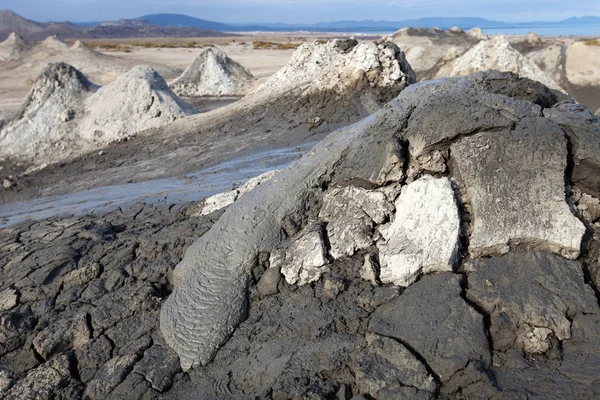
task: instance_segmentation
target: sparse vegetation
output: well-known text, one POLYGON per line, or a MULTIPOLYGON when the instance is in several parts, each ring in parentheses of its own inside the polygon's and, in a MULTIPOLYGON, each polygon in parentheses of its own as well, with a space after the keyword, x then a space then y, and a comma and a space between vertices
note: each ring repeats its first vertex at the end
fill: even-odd
POLYGON ((584 41, 584 44, 588 46, 600 46, 600 39, 590 39, 592 40, 588 40, 584 41))
POLYGON ((295 43, 289 42, 283 43, 273 42, 257 41, 253 41, 253 49, 273 49, 282 50, 295 49, 299 47, 302 43, 295 43))
POLYGON ((136 42, 125 45, 123 44, 104 42, 85 43, 88 47, 97 49, 101 51, 130 52, 135 48, 155 48, 159 49, 164 48, 197 48, 214 47, 214 44, 201 44, 194 41, 193 42, 183 43, 169 43, 157 44, 149 42, 136 42))

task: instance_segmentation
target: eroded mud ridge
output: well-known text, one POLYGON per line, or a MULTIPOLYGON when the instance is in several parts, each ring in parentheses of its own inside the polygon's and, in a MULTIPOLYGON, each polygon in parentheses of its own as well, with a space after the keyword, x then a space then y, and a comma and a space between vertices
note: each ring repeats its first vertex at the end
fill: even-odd
POLYGON ((299 398, 376 399, 417 398, 594 398, 600 395, 600 309, 598 303, 600 240, 600 122, 590 111, 538 83, 507 73, 490 72, 411 85, 376 114, 331 134, 304 157, 238 199, 226 210, 199 217, 198 206, 148 207, 113 213, 105 217, 46 221, 2 231, 2 364, 0 390, 10 398, 77 398, 286 399, 299 398))

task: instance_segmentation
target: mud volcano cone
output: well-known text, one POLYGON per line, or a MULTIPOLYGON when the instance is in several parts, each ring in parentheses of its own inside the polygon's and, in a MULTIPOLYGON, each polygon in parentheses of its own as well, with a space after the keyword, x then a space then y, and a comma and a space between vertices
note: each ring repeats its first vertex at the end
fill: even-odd
POLYGON ((63 41, 55 35, 47 37, 44 41, 42 41, 40 45, 46 50, 56 53, 61 53, 69 49, 69 45, 63 41))
POLYGON ((246 94, 248 87, 255 79, 253 75, 245 68, 230 58, 221 50, 217 48, 208 48, 198 55, 192 64, 184 71, 182 75, 170 84, 171 89, 177 94, 181 96, 234 96, 246 94))
POLYGON ((88 112, 82 126, 82 136, 88 140, 93 141, 108 142, 124 138, 142 130, 166 125, 174 120, 196 112, 193 107, 187 104, 172 92, 162 77, 151 67, 142 65, 135 67, 123 74, 115 81, 103 87, 93 96, 88 99, 86 106, 88 112))
POLYGON ((0 140, 2 144, 1 155, 17 155, 30 157, 51 147, 64 140, 69 139, 77 120, 81 119, 84 113, 84 100, 97 90, 97 86, 90 82, 81 72, 70 65, 63 63, 55 63, 47 66, 39 76, 33 85, 31 90, 23 104, 13 119, 2 131, 0 140))
POLYGON ((16 33, 12 32, 6 40, 0 43, 0 60, 8 61, 12 61, 20 59, 22 54, 29 49, 29 47, 22 37, 16 33))
POLYGON ((547 86, 554 89, 562 89, 558 84, 538 67, 535 63, 524 56, 511 45, 505 36, 499 35, 487 40, 483 40, 457 59, 445 65, 438 71, 437 76, 462 76, 490 69, 513 72, 525 77, 538 81, 547 86))

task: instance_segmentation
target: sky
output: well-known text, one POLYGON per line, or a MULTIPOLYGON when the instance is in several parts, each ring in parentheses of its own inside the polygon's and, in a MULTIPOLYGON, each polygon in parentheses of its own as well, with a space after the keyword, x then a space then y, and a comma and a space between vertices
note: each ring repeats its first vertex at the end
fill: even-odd
POLYGON ((27 18, 39 21, 72 21, 76 22, 117 20, 123 18, 135 18, 146 14, 163 13, 178 13, 209 20, 230 23, 242 23, 257 22, 310 23, 345 20, 376 20, 397 21, 425 17, 480 17, 488 19, 509 22, 540 21, 554 21, 568 18, 573 16, 600 15, 600 0, 579 0, 575 1, 553 0, 489 0, 485 1, 463 0, 216 0, 210 1, 200 0, 5 0, 0 0, 0 9, 9 9, 27 18))

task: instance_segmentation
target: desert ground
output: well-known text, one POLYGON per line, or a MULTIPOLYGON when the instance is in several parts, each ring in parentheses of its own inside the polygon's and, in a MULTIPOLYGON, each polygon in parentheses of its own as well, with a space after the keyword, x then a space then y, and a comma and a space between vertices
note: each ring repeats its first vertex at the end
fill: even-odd
POLYGON ((210 38, 65 41, 54 38, 30 44, 13 35, 0 46, 0 269, 0 398, 15 399, 406 399, 600 398, 600 53, 598 37, 486 36, 479 30, 405 28, 386 38, 283 34, 210 38))

